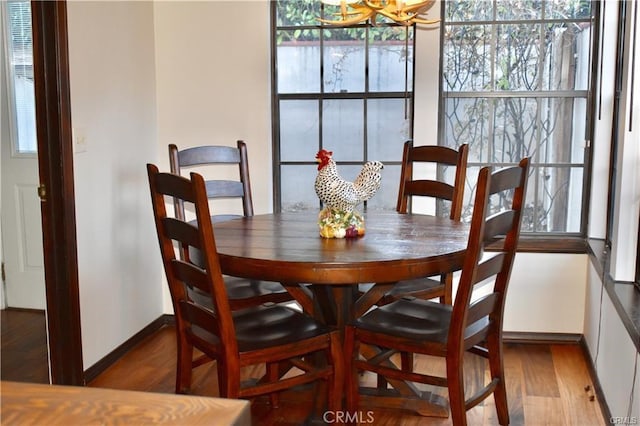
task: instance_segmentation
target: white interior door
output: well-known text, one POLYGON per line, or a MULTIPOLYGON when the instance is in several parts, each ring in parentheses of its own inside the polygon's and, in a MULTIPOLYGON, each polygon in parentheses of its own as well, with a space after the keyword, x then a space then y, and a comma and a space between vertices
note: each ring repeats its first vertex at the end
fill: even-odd
POLYGON ((10 307, 45 309, 45 290, 40 203, 37 193, 38 179, 36 158, 16 158, 6 155, 5 146, 9 145, 3 137, 2 170, 2 231, 5 278, 5 303, 10 307))
MULTIPOLYGON (((12 112, 15 99, 22 101, 25 94, 32 90, 33 80, 23 76, 16 77, 9 71, 13 65, 8 58, 7 49, 1 48, 0 73, 0 109, 2 118, 0 124, 1 159, 0 196, 2 251, 4 265, 4 303, 10 307, 38 309, 45 309, 46 303, 40 202, 37 192, 39 179, 38 172, 38 161, 36 153, 18 153, 13 141, 18 132, 27 139, 33 148, 35 141, 35 116, 31 117, 32 109, 22 109, 20 118, 12 112)), ((5 19, 0 19, 0 47, 4 47, 5 31, 5 19)), ((0 13, 0 18, 4 17, 4 9, 0 13)))

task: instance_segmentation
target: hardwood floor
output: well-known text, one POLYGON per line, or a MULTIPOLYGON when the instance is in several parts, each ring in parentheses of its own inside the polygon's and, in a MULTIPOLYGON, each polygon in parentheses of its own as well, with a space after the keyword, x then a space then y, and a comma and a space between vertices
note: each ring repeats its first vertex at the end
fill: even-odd
MULTIPOLYGON (((563 425, 589 426, 609 424, 603 420, 597 399, 590 401, 593 391, 585 391, 585 385, 593 388, 581 347, 573 344, 511 344, 505 344, 505 367, 511 422, 514 426, 563 425)), ((175 338, 173 326, 166 326, 139 344, 89 384, 89 386, 166 393, 173 393, 175 372, 175 338)), ((45 323, 44 314, 37 311, 3 310, 1 318, 2 326, 1 343, 1 380, 48 383, 45 323)), ((273 410, 264 397, 252 402, 252 416, 254 425, 301 425, 313 409, 312 388, 283 393, 279 408, 273 410)), ((368 412, 362 411, 363 423, 371 418, 374 425, 449 425, 451 420, 421 417, 408 412, 388 411, 373 411, 370 418, 368 412)), ((215 362, 201 366, 194 371, 193 394, 205 396, 218 396, 215 362)), ((469 425, 496 425, 497 421, 492 397, 468 412, 469 425)), ((418 356, 415 368, 442 372, 444 367, 442 363, 418 356)), ((469 392, 487 373, 483 374, 470 374, 467 381, 469 392)), ((484 361, 471 355, 468 360, 468 366, 479 367, 477 371, 482 371, 484 361)), ((374 380, 369 375, 364 380, 374 380)))
MULTIPOLYGON (((593 391, 585 392, 585 385, 593 389, 581 346, 574 344, 511 344, 505 344, 505 368, 511 424, 532 426, 545 425, 577 425, 584 426, 609 424, 603 420, 598 401, 589 399, 593 391)), ((174 328, 168 325, 141 343, 89 384, 89 386, 152 392, 172 393, 174 389, 175 365, 175 341, 174 328)), ((312 411, 314 402, 311 388, 283 393, 278 409, 271 409, 265 397, 252 402, 252 416, 254 425, 301 425, 312 411)), ((387 411, 362 412, 363 424, 372 419, 371 425, 449 425, 451 420, 422 417, 409 412, 387 411)), ((218 396, 215 363, 208 363, 194 370, 192 393, 205 396, 218 396)), ((467 416, 470 425, 497 425, 497 420, 492 396, 485 402, 469 411, 467 416)), ((467 386, 470 390, 478 380, 483 380, 486 375, 485 361, 470 354, 468 366, 474 365, 477 369, 468 368, 467 386), (484 371, 484 374, 470 374, 474 371, 484 371)), ((442 371, 445 365, 418 355, 415 368, 442 371)), ((365 376, 365 380, 375 379, 365 376)))
POLYGON ((49 383, 48 360, 45 311, 13 309, 0 310, 1 333, 0 338, 1 342, 0 353, 0 379, 8 381, 17 381, 35 383, 49 383))

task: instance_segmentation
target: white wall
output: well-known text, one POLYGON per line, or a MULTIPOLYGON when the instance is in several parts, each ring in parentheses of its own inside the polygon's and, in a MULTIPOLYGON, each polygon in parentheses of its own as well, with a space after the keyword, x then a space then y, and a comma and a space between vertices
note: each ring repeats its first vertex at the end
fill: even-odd
POLYGON ((504 329, 508 331, 549 333, 562 333, 583 334, 588 255, 584 254, 538 253, 517 253, 509 286, 505 308, 504 329))
MULTIPOLYGON (((182 2, 166 1, 155 2, 156 64, 158 118, 158 151, 160 168, 168 170, 168 144, 175 143, 180 149, 206 144, 235 146, 236 140, 241 139, 247 143, 253 200, 255 214, 272 212, 272 163, 270 77, 270 12, 268 0, 235 2, 223 1, 182 2)), ((164 312, 173 313, 168 290, 164 290, 164 312)), ((241 213, 239 204, 223 207, 236 208, 241 213)))
POLYGON ((161 275, 162 271, 149 194, 145 164, 158 161, 155 87, 153 2, 125 2, 73 1, 68 3, 69 58, 70 64, 72 120, 76 134, 86 139, 87 151, 74 154, 75 186, 81 319, 84 367, 91 366, 163 313, 161 275))
POLYGON ((619 316, 596 270, 590 265, 588 269, 588 293, 586 304, 584 336, 608 407, 612 417, 638 416, 640 408, 639 398, 631 398, 632 392, 638 393, 638 376, 634 386, 634 374, 640 355, 619 316))

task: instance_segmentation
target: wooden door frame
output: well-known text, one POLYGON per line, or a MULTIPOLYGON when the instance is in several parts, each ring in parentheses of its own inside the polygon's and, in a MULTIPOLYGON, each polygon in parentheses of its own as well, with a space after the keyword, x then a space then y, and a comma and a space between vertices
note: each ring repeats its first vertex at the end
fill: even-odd
POLYGON ((81 336, 77 255, 71 114, 66 1, 31 1, 32 18, 36 120, 40 184, 44 191, 41 195, 41 205, 49 351, 49 359, 52 384, 84 385, 81 336))

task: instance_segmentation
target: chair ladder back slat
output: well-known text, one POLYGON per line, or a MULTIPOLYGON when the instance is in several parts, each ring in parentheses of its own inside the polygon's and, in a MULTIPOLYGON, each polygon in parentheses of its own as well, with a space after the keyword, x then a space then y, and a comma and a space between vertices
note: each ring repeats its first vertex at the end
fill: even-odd
POLYGON ((503 267, 506 259, 506 254, 501 252, 494 255, 490 258, 484 260, 478 264, 474 281, 474 285, 479 283, 499 274, 503 267))
POLYGON ((197 166, 209 164, 235 164, 240 163, 240 153, 238 148, 220 145, 209 145, 207 146, 201 146, 184 149, 178 153, 178 163, 181 168, 197 166))
POLYGON ((217 318, 214 311, 206 309, 199 305, 187 300, 181 300, 180 305, 181 313, 184 319, 190 323, 199 327, 216 336, 220 336, 220 332, 217 318))
POLYGON ((516 219, 517 212, 513 210, 506 210, 497 213, 488 218, 485 222, 483 240, 484 243, 492 242, 498 237, 505 237, 513 228, 513 224, 516 219))
POLYGON ((496 303, 498 302, 499 298, 497 293, 490 293, 472 302, 469 307, 466 321, 467 325, 472 324, 484 318, 489 316, 495 309, 496 303))
POLYGON ((173 240, 180 242, 182 247, 189 246, 199 248, 201 248, 201 242, 198 230, 194 225, 185 222, 181 220, 169 217, 162 218, 163 229, 167 237, 173 240))
POLYGON ((453 199, 454 193, 454 187, 444 182, 432 180, 428 180, 415 180, 406 183, 405 192, 408 196, 425 196, 443 199, 450 201, 453 199))
POLYGON ((237 181, 225 180, 206 180, 207 197, 210 199, 215 198, 228 198, 243 197, 245 192, 242 182, 237 181))
POLYGON ((201 291, 209 295, 210 295, 212 290, 206 273, 207 272, 197 266, 175 258, 172 263, 173 272, 176 278, 191 287, 196 287, 201 291))
POLYGON ((419 147, 412 146, 409 156, 409 161, 414 162, 430 162, 451 165, 457 165, 459 160, 457 151, 447 147, 436 145, 428 145, 424 146, 417 146, 419 147))
POLYGON ((156 191, 161 194, 169 196, 173 196, 187 202, 194 203, 195 201, 195 194, 188 180, 176 180, 172 178, 173 175, 169 173, 158 173, 156 176, 155 183, 156 191))
POLYGON ((520 182, 523 178, 523 170, 519 167, 507 167, 495 171, 492 175, 491 182, 489 190, 490 194, 494 194, 518 187, 514 186, 514 182, 520 182))

